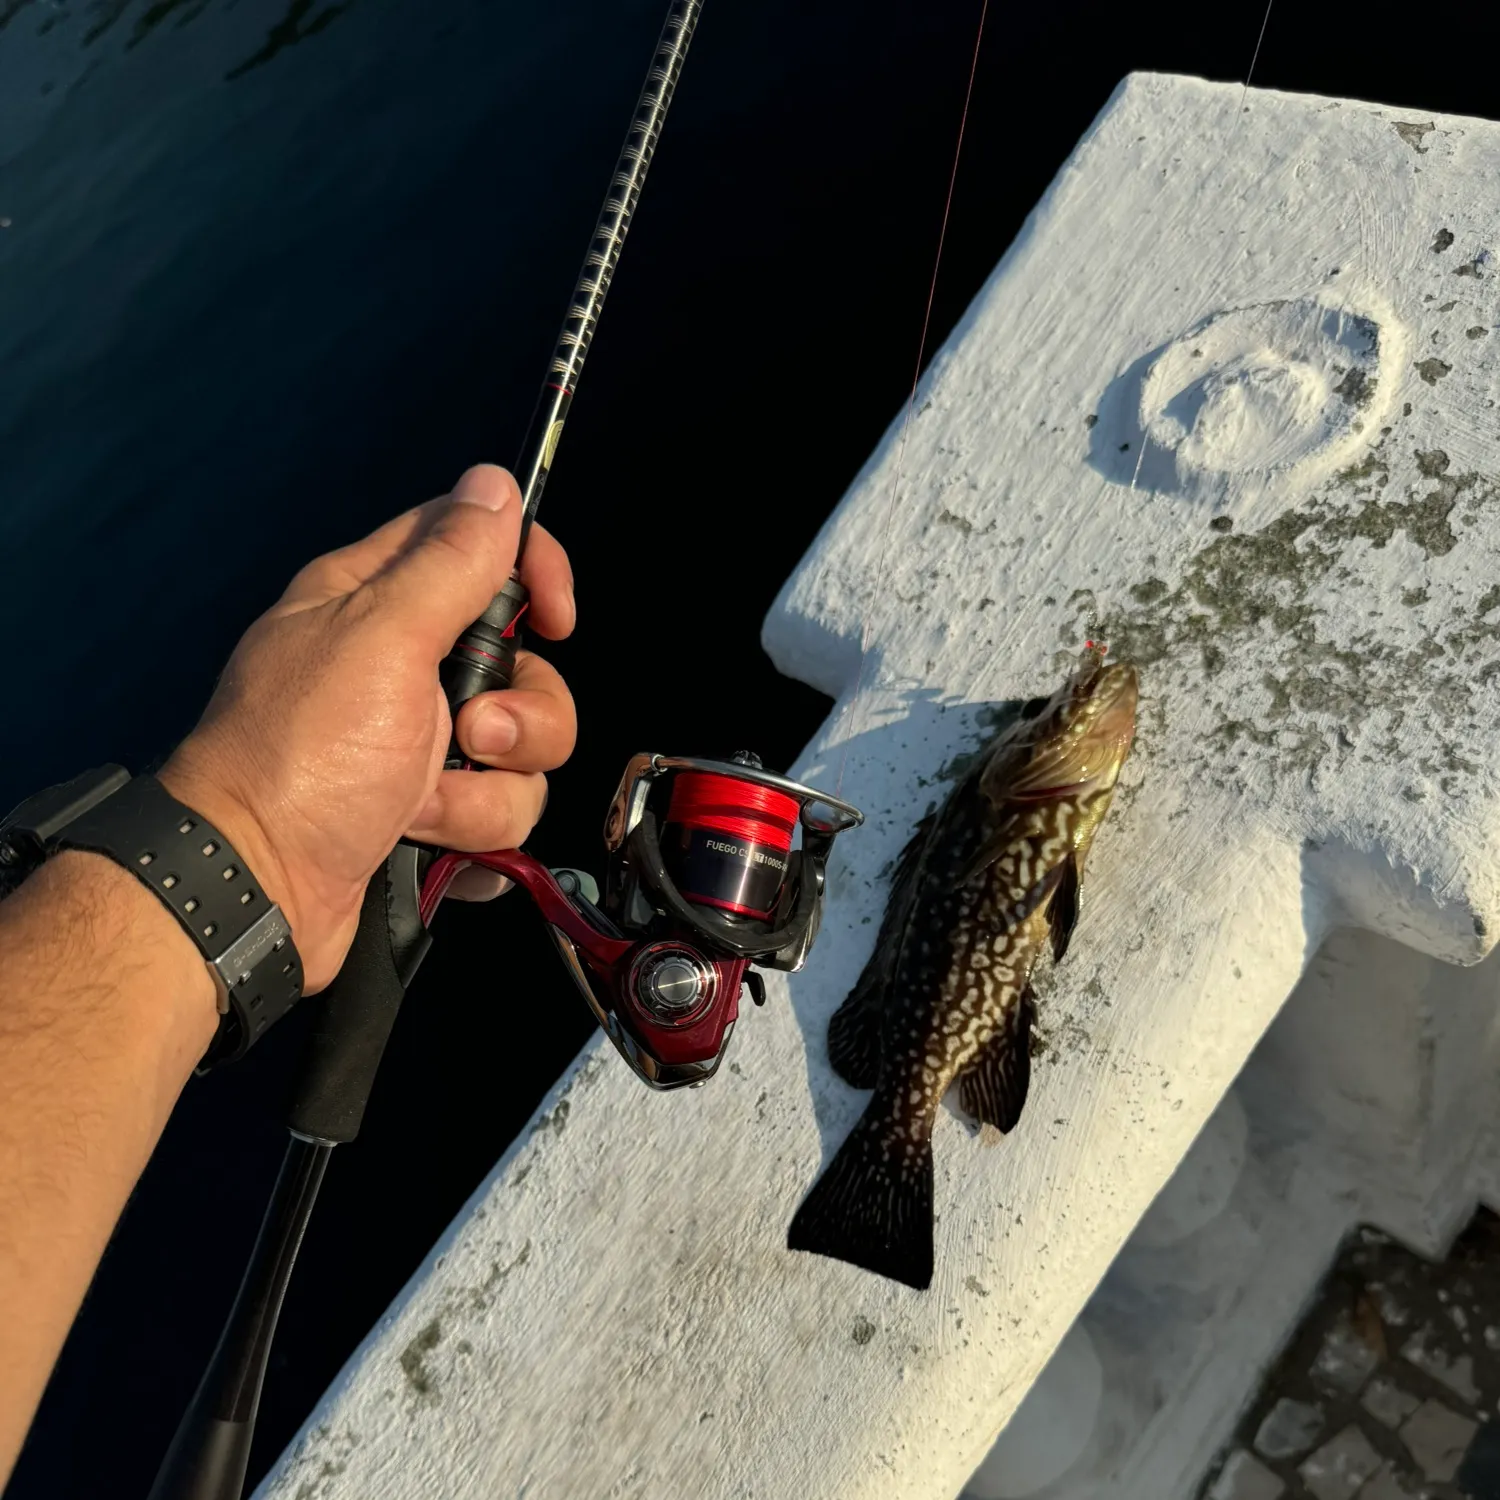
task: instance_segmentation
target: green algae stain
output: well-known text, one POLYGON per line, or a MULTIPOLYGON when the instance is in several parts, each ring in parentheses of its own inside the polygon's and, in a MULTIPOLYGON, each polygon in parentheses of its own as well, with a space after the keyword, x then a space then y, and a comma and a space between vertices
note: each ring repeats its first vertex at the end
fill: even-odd
POLYGON ((426 1359, 436 1348, 441 1341, 442 1329, 439 1320, 434 1318, 420 1330, 404 1349, 399 1357, 399 1364, 411 1388, 420 1396, 432 1395, 435 1391, 435 1380, 426 1365, 426 1359))
MULTIPOLYGON (((1133 661, 1144 671, 1200 667, 1208 692, 1229 661, 1261 660, 1265 705, 1251 715, 1235 701, 1219 703, 1209 739, 1222 754, 1250 745, 1271 753, 1279 769, 1309 771, 1356 748, 1354 737, 1373 711, 1389 713, 1389 736, 1381 751, 1397 753, 1393 735, 1407 716, 1421 713, 1450 729, 1470 718, 1474 686, 1500 673, 1494 647, 1500 643, 1500 586, 1491 587, 1476 603, 1432 622, 1423 610, 1415 643, 1397 644, 1375 633, 1392 600, 1362 591, 1359 545, 1380 551, 1402 540, 1429 559, 1445 557, 1459 544, 1456 523, 1468 524, 1500 496, 1500 482, 1478 472, 1453 473, 1446 452, 1415 450, 1418 479, 1403 499, 1386 498, 1392 464, 1378 449, 1334 477, 1327 490, 1255 530, 1218 531, 1186 561, 1175 588, 1153 577, 1125 589, 1129 602, 1102 615, 1096 626, 1115 656, 1133 661), (1329 640, 1321 587, 1332 582, 1343 587, 1342 622, 1356 626, 1344 645, 1329 640)), ((1471 763, 1452 744, 1433 750, 1433 769, 1464 773, 1471 763)), ((1413 610, 1431 605, 1426 585, 1402 591, 1399 602, 1413 610)))

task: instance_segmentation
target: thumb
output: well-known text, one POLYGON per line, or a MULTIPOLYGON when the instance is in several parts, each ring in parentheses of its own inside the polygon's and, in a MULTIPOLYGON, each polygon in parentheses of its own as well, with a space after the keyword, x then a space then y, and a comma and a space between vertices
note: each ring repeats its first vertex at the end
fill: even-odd
POLYGON ((412 545, 369 584, 411 638, 424 643, 439 657, 447 652, 464 629, 482 614, 510 576, 515 566, 521 526, 520 494, 512 475, 495 465, 478 465, 465 472, 451 492, 447 504, 435 508, 432 520, 413 540, 412 545))

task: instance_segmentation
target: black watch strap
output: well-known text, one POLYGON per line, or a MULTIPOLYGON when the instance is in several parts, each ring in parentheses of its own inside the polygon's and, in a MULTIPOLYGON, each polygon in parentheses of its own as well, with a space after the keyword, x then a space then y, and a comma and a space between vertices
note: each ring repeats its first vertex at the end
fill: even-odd
POLYGON ((286 919, 221 832, 194 810, 175 800, 154 776, 141 776, 125 783, 66 823, 47 843, 48 850, 79 849, 106 855, 138 877, 169 908, 202 954, 215 983, 221 1022, 215 1039, 199 1070, 238 1057, 293 1006, 302 993, 303 969, 286 919))

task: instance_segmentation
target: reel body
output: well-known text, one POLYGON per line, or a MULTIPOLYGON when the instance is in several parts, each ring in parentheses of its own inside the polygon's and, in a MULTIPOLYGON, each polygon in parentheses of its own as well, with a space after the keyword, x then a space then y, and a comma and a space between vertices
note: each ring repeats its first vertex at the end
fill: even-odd
POLYGON ((518 849, 475 855, 448 853, 435 859, 422 882, 421 917, 425 927, 457 870, 473 863, 501 873, 525 890, 545 918, 554 944, 593 1014, 637 1076, 657 1090, 701 1085, 719 1068, 738 1017, 741 992, 748 987, 756 1004, 764 1003, 764 981, 751 965, 793 972, 804 965, 820 925, 827 858, 838 834, 863 822, 862 813, 843 801, 764 770, 752 754, 721 762, 639 754, 630 760, 609 810, 604 831, 607 862, 602 888, 582 871, 550 869, 518 849))

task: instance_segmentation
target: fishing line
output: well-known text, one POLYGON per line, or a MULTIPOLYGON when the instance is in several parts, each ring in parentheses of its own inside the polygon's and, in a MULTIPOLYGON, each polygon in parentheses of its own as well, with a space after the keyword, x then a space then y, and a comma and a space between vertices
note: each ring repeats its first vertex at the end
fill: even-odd
MULTIPOLYGON (((1268 0, 1262 23, 1243 86, 1239 114, 1244 113, 1244 102, 1247 95, 1254 69, 1262 46, 1274 0, 1268 0)), ((1236 119, 1236 127, 1238 122, 1238 113, 1236 119)))
MULTIPOLYGON (((976 36, 924 316, 913 381, 905 404, 893 478, 880 530, 880 544, 870 596, 861 623, 859 658, 853 690, 844 712, 845 726, 835 791, 841 793, 851 744, 858 728, 859 700, 870 650, 876 592, 885 572, 895 508, 904 472, 906 450, 929 337, 932 312, 940 270, 987 17, 989 0, 983 0, 976 36)), ((1241 97, 1224 148, 1223 159, 1229 158, 1266 34, 1275 0, 1268 0, 1242 86, 1241 97)), ((1146 441, 1144 432, 1129 486, 1134 493, 1145 454, 1146 441)))
MULTIPOLYGON (((1231 154, 1240 122, 1245 111, 1245 103, 1253 74, 1262 47, 1274 1, 1267 0, 1262 22, 1242 86, 1241 96, 1215 172, 1216 177, 1231 154)), ((1147 446, 1147 435, 1143 429, 1129 489, 1133 496, 1136 489, 1147 446)), ((1182 338, 1188 330, 1183 328, 1176 337, 1182 338)))
POLYGON ((859 663, 853 691, 846 710, 848 721, 835 789, 835 795, 841 794, 850 745, 855 733, 858 704, 870 642, 876 593, 884 572, 895 506, 903 473, 906 448, 916 395, 920 384, 931 320, 958 172, 990 0, 983 0, 964 100, 920 338, 913 380, 906 404, 899 441, 894 476, 881 530, 880 549, 870 595, 861 626, 859 663))

